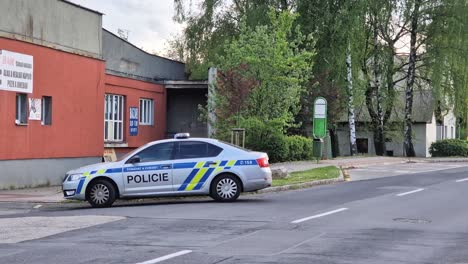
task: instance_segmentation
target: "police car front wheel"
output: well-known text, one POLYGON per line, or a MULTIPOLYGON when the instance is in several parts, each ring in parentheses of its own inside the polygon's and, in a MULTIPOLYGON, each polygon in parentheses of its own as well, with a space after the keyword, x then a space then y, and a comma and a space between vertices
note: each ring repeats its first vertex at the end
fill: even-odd
POLYGON ((112 183, 106 180, 99 180, 92 183, 88 191, 88 201, 92 207, 100 207, 98 208, 106 207, 110 207, 116 199, 116 193, 115 188, 112 183))
POLYGON ((232 175, 226 174, 220 176, 214 180, 211 186, 211 196, 214 200, 222 202, 228 202, 235 201, 239 197, 241 190, 241 184, 238 178, 232 175))

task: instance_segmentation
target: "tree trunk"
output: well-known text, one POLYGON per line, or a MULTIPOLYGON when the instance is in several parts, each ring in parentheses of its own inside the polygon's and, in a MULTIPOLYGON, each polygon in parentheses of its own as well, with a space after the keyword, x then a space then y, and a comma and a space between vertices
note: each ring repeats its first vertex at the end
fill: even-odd
POLYGON ((385 151, 384 121, 383 104, 383 98, 381 88, 381 78, 382 78, 380 69, 378 53, 379 53, 379 46, 377 21, 377 15, 375 15, 373 24, 374 32, 374 53, 373 64, 374 84, 376 93, 377 101, 377 120, 374 120, 375 127, 374 132, 374 144, 376 155, 383 156, 385 153, 385 151))
POLYGON ((354 96, 352 72, 351 44, 348 42, 347 52, 346 57, 347 79, 346 78, 347 83, 348 105, 348 120, 349 124, 350 146, 350 152, 352 156, 357 155, 356 134, 355 123, 354 100, 354 96))
POLYGON ((411 19, 410 37, 411 35, 410 44, 410 51, 408 68, 408 72, 406 86, 406 92, 405 115, 405 136, 404 145, 406 156, 411 157, 415 157, 415 152, 412 140, 412 118, 413 96, 414 83, 415 79, 416 59, 417 53, 416 46, 418 27, 419 13, 419 9, 421 4, 421 0, 415 0, 414 8, 411 19))

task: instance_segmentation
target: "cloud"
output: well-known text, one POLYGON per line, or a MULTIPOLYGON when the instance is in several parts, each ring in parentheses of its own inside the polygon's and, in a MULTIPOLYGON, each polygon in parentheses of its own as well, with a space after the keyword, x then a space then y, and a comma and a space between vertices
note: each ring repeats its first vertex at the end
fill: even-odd
POLYGON ((118 29, 128 30, 129 36, 129 41, 138 47, 150 52, 164 53, 167 41, 182 31, 182 26, 172 20, 174 12, 173 0, 86 0, 68 0, 80 5, 100 12, 104 14, 103 19, 103 27, 108 30, 117 34, 118 29))

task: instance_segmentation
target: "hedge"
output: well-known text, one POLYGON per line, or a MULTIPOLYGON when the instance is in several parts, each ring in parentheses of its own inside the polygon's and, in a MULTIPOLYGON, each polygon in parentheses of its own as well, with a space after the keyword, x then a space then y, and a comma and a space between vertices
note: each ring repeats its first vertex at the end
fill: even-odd
POLYGON ((246 138, 245 142, 246 148, 256 151, 266 152, 268 155, 271 163, 277 162, 303 160, 307 160, 312 159, 312 139, 300 136, 287 136, 283 134, 283 129, 284 123, 280 120, 272 120, 264 122, 255 118, 250 118, 241 120, 240 126, 246 129, 246 138))
POLYGON ((468 157, 468 142, 467 140, 455 139, 444 139, 446 140, 437 141, 431 144, 429 151, 433 158, 434 157, 444 157, 455 156, 468 157))
POLYGON ((309 138, 295 135, 293 136, 285 136, 285 138, 288 148, 288 154, 286 159, 292 161, 303 160, 307 160, 312 159, 312 140, 309 138))

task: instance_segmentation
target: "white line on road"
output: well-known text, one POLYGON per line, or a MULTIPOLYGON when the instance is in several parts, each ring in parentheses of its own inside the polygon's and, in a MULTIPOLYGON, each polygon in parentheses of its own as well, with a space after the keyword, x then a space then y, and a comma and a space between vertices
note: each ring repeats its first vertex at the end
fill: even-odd
POLYGON ((137 263, 138 264, 152 264, 161 262, 169 259, 187 254, 192 252, 192 250, 183 250, 178 252, 177 252, 167 255, 157 258, 143 262, 137 263))
POLYGON ((460 179, 455 182, 461 182, 468 181, 468 178, 463 178, 465 179, 460 179))
POLYGON ((411 191, 403 193, 398 194, 395 196, 403 196, 411 194, 425 190, 423 189, 425 188, 421 188, 411 191))
POLYGON ((340 212, 347 210, 349 209, 347 208, 341 208, 336 210, 335 210, 312 216, 296 220, 291 222, 291 223, 295 224, 299 223, 313 219, 318 218, 329 215, 340 212))

